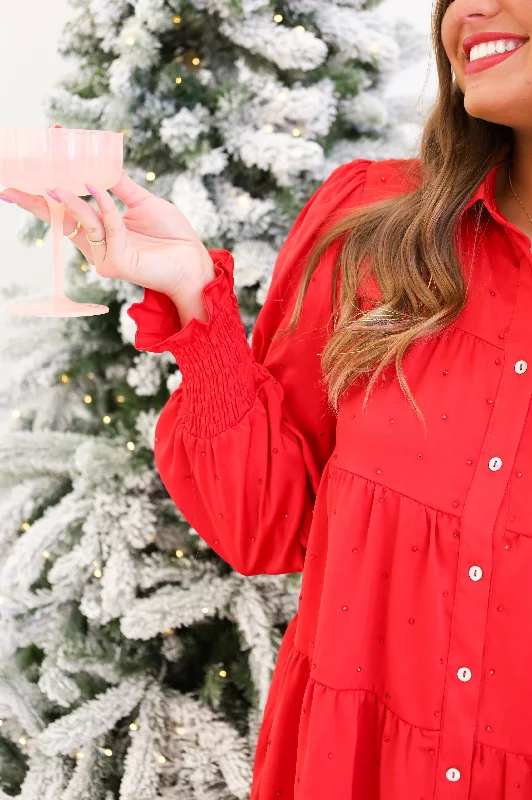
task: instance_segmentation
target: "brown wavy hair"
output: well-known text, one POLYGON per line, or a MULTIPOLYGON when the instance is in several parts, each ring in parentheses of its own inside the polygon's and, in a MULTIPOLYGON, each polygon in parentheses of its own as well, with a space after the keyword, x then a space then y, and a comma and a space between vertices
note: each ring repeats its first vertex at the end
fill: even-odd
MULTIPOLYGON (((460 212, 493 166, 503 160, 513 145, 512 128, 470 116, 464 108, 464 95, 456 81, 441 38, 442 21, 450 0, 436 0, 432 13, 431 39, 437 65, 439 88, 436 100, 421 133, 418 161, 412 161, 417 173, 414 191, 359 207, 333 224, 316 242, 303 275, 290 322, 274 338, 295 333, 307 288, 325 250, 338 238, 344 240, 334 267, 331 294, 332 333, 321 355, 321 366, 330 406, 337 415, 339 399, 358 378, 373 372, 364 398, 363 409, 380 373, 394 359, 401 387, 426 430, 424 417, 407 384, 402 367, 403 355, 415 341, 441 331, 459 315, 466 303, 467 288, 456 250, 455 228, 460 212), (359 287, 367 257, 371 257, 372 273, 381 293, 382 301, 369 311, 359 314, 359 287), (341 277, 340 291, 335 290, 340 269, 341 277)), ((480 206, 477 222, 477 234, 482 210, 480 206)))

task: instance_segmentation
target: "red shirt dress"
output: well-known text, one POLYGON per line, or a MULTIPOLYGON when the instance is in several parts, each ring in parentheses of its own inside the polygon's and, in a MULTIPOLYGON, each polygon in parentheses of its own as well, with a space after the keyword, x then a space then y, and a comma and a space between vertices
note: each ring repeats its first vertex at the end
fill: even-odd
MULTIPOLYGON (((155 463, 169 494, 199 535, 234 569, 244 575, 303 572, 299 607, 282 640, 256 749, 251 800, 530 800, 532 793, 532 260, 529 238, 501 215, 495 199, 495 166, 462 211, 462 238, 455 241, 468 286, 468 306, 441 334, 417 342, 404 357, 405 376, 426 419, 427 434, 401 389, 392 364, 362 412, 366 383, 351 388, 340 404, 338 418, 330 411, 320 377, 320 355, 332 328, 330 301, 332 271, 340 243, 334 243, 323 256, 308 288, 297 337, 272 342, 273 333, 288 322, 306 257, 319 230, 335 213, 412 189, 411 176, 420 163, 412 159, 378 162, 361 159, 339 166, 304 206, 278 256, 270 289, 248 346, 233 288, 233 259, 228 250, 210 250, 217 276, 202 290, 210 321, 191 320, 181 329, 176 308, 165 294, 150 290, 127 311, 137 324, 136 349, 174 354, 184 379, 163 408, 156 426, 155 463), (474 236, 479 214, 482 233, 474 236)), ((369 278, 363 291, 368 309, 379 296, 377 284, 369 278)))

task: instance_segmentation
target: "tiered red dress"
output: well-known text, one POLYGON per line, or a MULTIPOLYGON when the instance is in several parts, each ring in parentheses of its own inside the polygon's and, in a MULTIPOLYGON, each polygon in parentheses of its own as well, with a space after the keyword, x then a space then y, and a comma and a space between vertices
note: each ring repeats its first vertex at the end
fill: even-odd
MULTIPOLYGON (((287 323, 309 249, 329 214, 409 190, 414 160, 356 161, 340 166, 306 204, 280 252, 267 300, 259 315, 249 348, 233 291, 233 260, 228 250, 211 251, 217 275, 202 291, 210 321, 191 320, 181 331, 176 308, 164 294, 150 291, 127 311, 137 324, 136 348, 173 354, 184 378, 163 409, 156 428, 155 461, 167 491, 202 538, 237 571, 245 575, 303 572, 299 609, 283 638, 257 745, 251 800, 530 800, 532 796, 532 280, 532 257, 528 238, 500 214, 495 197, 495 166, 462 211, 462 238, 456 244, 469 288, 467 308, 445 332, 417 343, 404 358, 405 376, 426 419, 426 435, 391 366, 362 414, 365 385, 351 390, 341 403, 338 418, 329 410, 320 378, 320 354, 331 329, 330 294, 336 244, 324 254, 306 295, 298 336, 272 343, 273 332, 287 323), (477 219, 482 229, 475 242, 477 219)), ((367 300, 378 299, 378 289, 368 281, 367 300)))

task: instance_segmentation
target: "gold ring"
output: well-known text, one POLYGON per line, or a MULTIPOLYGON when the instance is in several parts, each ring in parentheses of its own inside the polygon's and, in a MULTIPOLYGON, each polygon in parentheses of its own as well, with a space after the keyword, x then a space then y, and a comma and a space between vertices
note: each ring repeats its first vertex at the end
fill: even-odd
POLYGON ((89 243, 94 246, 100 246, 106 244, 106 240, 105 238, 99 241, 95 241, 91 240, 88 236, 86 237, 89 243))
POLYGON ((73 232, 67 235, 67 238, 72 239, 78 234, 81 228, 81 223, 78 221, 77 225, 73 232))

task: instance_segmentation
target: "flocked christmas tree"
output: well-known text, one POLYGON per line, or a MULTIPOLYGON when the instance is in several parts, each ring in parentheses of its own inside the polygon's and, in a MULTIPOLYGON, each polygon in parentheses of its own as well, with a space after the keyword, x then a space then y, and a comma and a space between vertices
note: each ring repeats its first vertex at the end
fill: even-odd
MULTIPOLYGON (((134 350, 135 325, 125 310, 143 297, 140 286, 100 278, 78 253, 68 268, 69 293, 74 299, 109 304, 110 314, 71 320, 15 318, 5 308, 27 291, 18 285, 1 296, 3 354, 10 360, 0 376, 0 404, 13 415, 0 440, 0 481, 4 489, 0 510, 0 800, 17 795, 23 800, 139 800, 229 800, 248 797, 255 743, 280 640, 297 607, 301 575, 243 577, 234 571, 205 544, 168 497, 153 463, 153 431, 160 410, 181 379, 173 356, 134 350)), ((401 103, 385 98, 386 81, 422 53, 423 45, 406 24, 391 24, 379 2, 344 0, 75 0, 73 18, 66 26, 61 48, 74 67, 47 103, 50 124, 124 131, 126 170, 135 180, 179 206, 207 247, 230 249, 235 258, 235 289, 250 342, 255 318, 266 296, 277 253, 304 202, 338 165, 360 157, 378 159, 411 157, 420 130, 401 103)), ((30 246, 47 236, 48 225, 27 217, 20 234, 30 246)))

